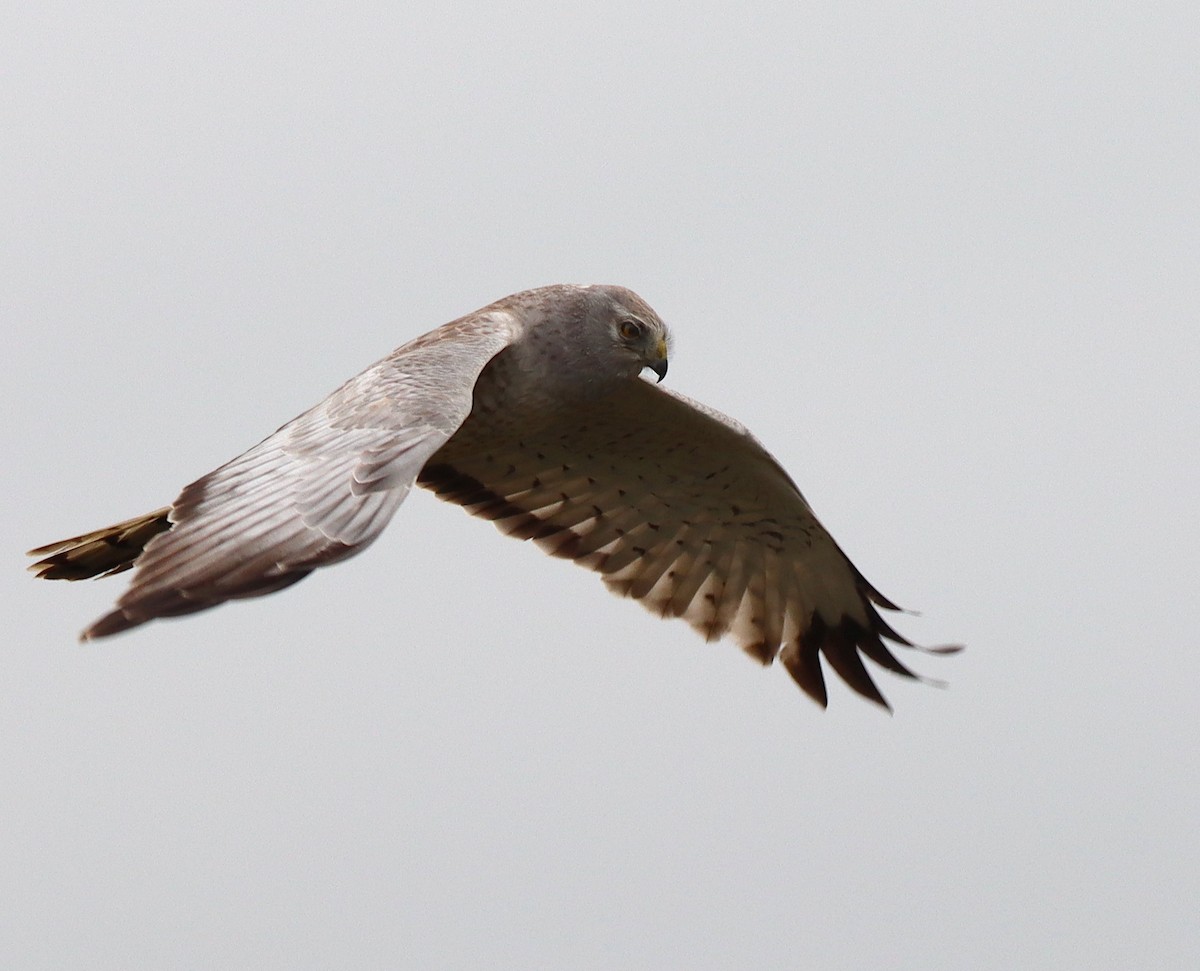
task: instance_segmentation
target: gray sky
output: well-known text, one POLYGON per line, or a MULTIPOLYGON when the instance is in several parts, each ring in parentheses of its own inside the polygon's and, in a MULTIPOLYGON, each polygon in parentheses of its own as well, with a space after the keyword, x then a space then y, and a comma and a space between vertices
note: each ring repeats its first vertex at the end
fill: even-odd
POLYGON ((9 11, 3 47, 0 315, 6 331, 1 599, 8 630, 0 736, 0 961, 5 967, 1192 968, 1200 948, 1200 774, 1195 623, 1200 226, 1197 18, 1193 4, 886 5, 840 3, 595 7, 466 5, 312 4, 263 13, 238 4, 39 4, 9 11), (948 691, 879 678, 897 713, 890 718, 836 684, 823 714, 784 675, 609 596, 595 578, 418 493, 370 552, 281 594, 80 648, 74 637, 124 585, 37 583, 21 572, 23 549, 155 508, 408 338, 516 289, 558 281, 625 283, 646 298, 677 332, 670 385, 744 420, 781 460, 860 569, 889 596, 923 613, 896 622, 915 641, 968 643, 959 657, 911 659, 948 691))

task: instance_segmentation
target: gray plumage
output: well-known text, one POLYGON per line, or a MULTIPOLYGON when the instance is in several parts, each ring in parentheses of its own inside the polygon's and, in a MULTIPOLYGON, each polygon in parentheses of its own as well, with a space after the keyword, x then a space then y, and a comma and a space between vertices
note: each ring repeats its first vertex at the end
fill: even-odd
POLYGON ((778 656, 801 687, 822 705, 827 701, 820 656, 857 692, 886 706, 861 657, 913 678, 884 642, 913 646, 884 622, 876 608, 897 609, 862 577, 825 531, 785 471, 739 423, 638 377, 647 366, 665 375, 669 336, 664 324, 642 299, 622 287, 561 285, 514 294, 407 343, 245 453, 188 486, 168 509, 32 551, 45 558, 31 567, 40 577, 74 579, 135 569, 131 585, 114 607, 83 633, 83 639, 107 636, 144 623, 282 589, 321 567, 359 553, 377 537, 416 482, 516 536, 597 571, 612 591, 634 598, 664 617, 682 617, 710 641, 730 632, 744 650, 766 665, 778 656))

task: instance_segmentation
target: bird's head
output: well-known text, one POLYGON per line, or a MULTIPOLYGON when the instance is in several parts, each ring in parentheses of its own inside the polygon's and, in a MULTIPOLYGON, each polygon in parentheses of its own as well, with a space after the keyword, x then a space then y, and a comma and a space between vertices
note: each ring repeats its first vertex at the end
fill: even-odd
POLYGON ((610 339, 617 357, 627 362, 633 375, 639 374, 644 368, 649 368, 657 375, 660 382, 667 375, 670 344, 670 335, 663 321, 640 297, 628 290, 618 287, 600 287, 607 299, 607 314, 610 339))

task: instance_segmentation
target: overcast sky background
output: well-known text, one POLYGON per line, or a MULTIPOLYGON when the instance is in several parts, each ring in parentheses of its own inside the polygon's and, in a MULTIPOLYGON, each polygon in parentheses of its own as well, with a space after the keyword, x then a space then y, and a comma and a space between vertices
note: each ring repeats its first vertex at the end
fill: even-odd
POLYGON ((312 3, 263 11, 236 4, 45 3, 9 9, 0 56, 0 308, 5 344, 0 596, 7 628, 0 722, 0 964, 6 967, 1193 968, 1200 952, 1200 653, 1195 636, 1200 344, 1200 81, 1195 4, 870 4, 524 5, 312 3), (780 459, 855 563, 887 595, 923 613, 896 625, 920 643, 966 642, 958 658, 905 657, 948 691, 878 677, 896 712, 890 717, 835 683, 823 714, 785 676, 608 595, 598 580, 421 492, 368 553, 285 592, 80 648, 74 637, 123 590, 123 578, 77 585, 38 583, 22 572, 24 549, 156 508, 405 340, 516 289, 560 281, 625 283, 643 295, 676 330, 670 385, 742 419, 780 459))

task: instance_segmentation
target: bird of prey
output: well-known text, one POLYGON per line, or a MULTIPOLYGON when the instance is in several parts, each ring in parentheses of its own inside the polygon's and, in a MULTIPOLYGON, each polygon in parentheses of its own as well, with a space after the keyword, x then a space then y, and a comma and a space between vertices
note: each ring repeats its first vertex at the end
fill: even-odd
POLYGON ((666 377, 670 336, 663 321, 640 297, 623 287, 558 285, 516 293, 404 344, 242 455, 185 487, 170 507, 30 551, 41 559, 29 568, 40 578, 77 580, 135 570, 131 584, 112 609, 82 632, 83 641, 115 634, 157 618, 177 616, 287 588, 316 569, 358 554, 378 537, 415 482, 515 536, 600 573, 607 586, 665 617, 683 617, 709 641, 730 633, 743 650, 766 666, 778 656, 798 685, 822 707, 828 702, 821 658, 858 694, 887 707, 862 657, 902 676, 915 677, 884 642, 914 647, 882 618, 877 608, 898 609, 864 578, 821 525, 789 475, 743 426, 719 412, 639 377, 644 368, 666 377))

